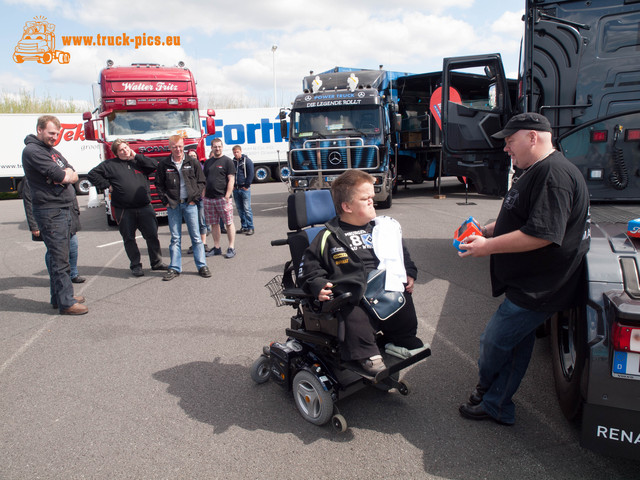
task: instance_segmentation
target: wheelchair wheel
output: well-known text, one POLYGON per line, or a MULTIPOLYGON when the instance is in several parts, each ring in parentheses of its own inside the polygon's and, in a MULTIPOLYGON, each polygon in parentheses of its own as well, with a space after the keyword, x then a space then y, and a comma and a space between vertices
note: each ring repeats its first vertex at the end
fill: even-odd
POLYGON ((252 365, 250 371, 250 375, 252 380, 257 383, 260 384, 267 382, 269 380, 270 372, 270 359, 264 355, 261 355, 252 365))
POLYGON ((340 433, 345 432, 347 429, 347 423, 345 418, 340 414, 336 414, 332 416, 331 421, 332 425, 334 429, 335 430, 340 433))
POLYGON ((316 425, 323 425, 331 419, 334 408, 333 401, 330 394, 324 388, 320 381, 311 373, 305 370, 300 370, 295 376, 293 380, 293 393, 296 405, 302 416, 308 421, 316 425))
POLYGON ((408 395, 410 391, 410 387, 406 380, 405 381, 404 379, 399 381, 399 384, 398 391, 401 395, 406 396, 408 395))

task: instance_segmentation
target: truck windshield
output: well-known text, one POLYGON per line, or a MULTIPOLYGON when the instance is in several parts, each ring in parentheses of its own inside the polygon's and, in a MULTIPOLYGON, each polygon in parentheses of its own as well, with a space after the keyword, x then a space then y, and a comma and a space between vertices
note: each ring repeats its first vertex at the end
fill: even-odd
POLYGON ((192 138, 201 136, 201 126, 197 109, 188 110, 164 110, 142 111, 114 111, 105 118, 105 135, 107 141, 112 141, 119 137, 128 140, 154 140, 165 139, 172 135, 177 134, 192 138))
POLYGON ((379 107, 373 106, 369 108, 338 107, 331 110, 311 109, 293 111, 293 121, 292 138, 307 138, 335 136, 342 136, 351 134, 364 135, 379 135, 381 131, 381 113, 379 107))

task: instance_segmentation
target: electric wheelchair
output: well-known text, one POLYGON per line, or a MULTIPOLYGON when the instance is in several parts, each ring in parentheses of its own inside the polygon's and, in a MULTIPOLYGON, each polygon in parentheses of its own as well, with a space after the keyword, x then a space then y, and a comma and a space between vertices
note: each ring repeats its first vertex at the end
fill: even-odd
POLYGON ((342 432, 348 427, 346 421, 335 406, 337 401, 369 385, 384 390, 397 389, 403 396, 410 392, 407 383, 399 378, 400 371, 424 359, 431 354, 429 346, 407 358, 399 358, 385 353, 383 345, 379 345, 387 368, 374 376, 367 374, 357 362, 346 362, 341 359, 341 341, 344 337, 344 326, 337 312, 349 301, 351 294, 347 293, 325 302, 319 302, 296 285, 296 276, 303 253, 327 221, 336 216, 330 190, 313 190, 304 192, 296 192, 288 197, 287 204, 289 232, 286 239, 272 241, 271 245, 289 245, 291 260, 286 262, 283 275, 278 275, 266 285, 269 289, 278 306, 292 306, 296 312, 291 318, 290 328, 286 329, 287 340, 283 342, 274 342, 263 348, 263 353, 251 367, 251 378, 258 384, 264 383, 271 379, 293 393, 296 406, 305 420, 317 425, 323 425, 330 421, 335 430, 342 432))

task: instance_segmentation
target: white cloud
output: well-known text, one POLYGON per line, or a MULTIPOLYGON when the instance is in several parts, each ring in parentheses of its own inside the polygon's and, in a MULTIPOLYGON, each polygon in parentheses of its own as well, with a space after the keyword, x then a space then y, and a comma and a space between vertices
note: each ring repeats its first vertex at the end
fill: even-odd
POLYGON ((522 20, 522 16, 524 15, 524 11, 523 10, 515 12, 508 11, 503 13, 491 26, 491 30, 497 33, 504 34, 510 36, 520 37, 523 33, 524 29, 524 23, 522 20))

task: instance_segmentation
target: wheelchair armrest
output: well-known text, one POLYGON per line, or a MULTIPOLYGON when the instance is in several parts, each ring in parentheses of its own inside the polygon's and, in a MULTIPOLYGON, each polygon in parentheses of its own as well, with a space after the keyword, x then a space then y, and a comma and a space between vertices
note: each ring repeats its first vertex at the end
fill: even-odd
POLYGON ((283 289, 282 294, 287 298, 293 298, 300 299, 309 298, 313 298, 313 296, 302 289, 300 288, 287 288, 283 289))
POLYGON ((333 313, 339 310, 348 303, 349 303, 352 296, 352 292, 346 292, 335 298, 331 300, 323 302, 321 308, 321 313, 333 313))
POLYGON ((272 240, 271 243, 272 246, 280 246, 287 245, 288 243, 288 239, 275 239, 277 240, 272 240))

